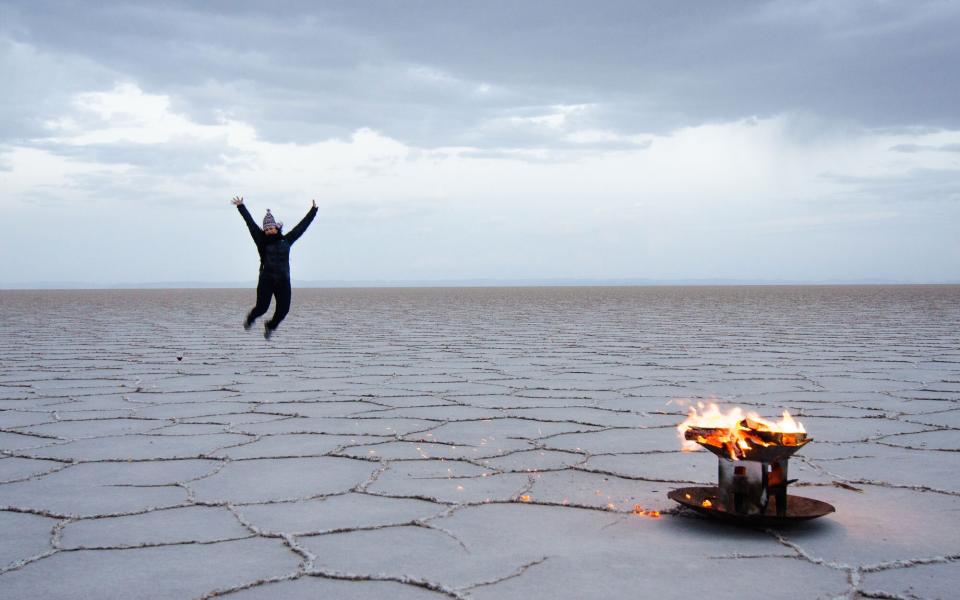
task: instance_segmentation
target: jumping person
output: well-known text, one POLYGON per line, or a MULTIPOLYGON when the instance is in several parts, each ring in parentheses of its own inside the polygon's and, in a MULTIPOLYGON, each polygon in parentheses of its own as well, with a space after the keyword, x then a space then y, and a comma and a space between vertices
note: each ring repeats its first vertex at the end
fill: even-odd
POLYGON ((306 216, 286 236, 282 232, 282 223, 278 223, 268 209, 264 218, 262 230, 255 222, 246 208, 242 197, 233 197, 232 202, 241 214, 257 246, 261 261, 257 290, 256 304, 246 316, 243 327, 248 330, 258 318, 267 312, 272 296, 276 298, 275 312, 271 319, 264 324, 264 337, 269 339, 273 332, 288 313, 291 299, 289 256, 291 246, 306 230, 316 215, 317 207, 315 200, 306 216))

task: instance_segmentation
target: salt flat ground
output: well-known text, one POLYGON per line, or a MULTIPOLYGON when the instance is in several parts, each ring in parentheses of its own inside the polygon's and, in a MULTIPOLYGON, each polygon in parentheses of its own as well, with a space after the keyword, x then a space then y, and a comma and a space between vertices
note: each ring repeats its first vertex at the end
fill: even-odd
POLYGON ((0 291, 0 594, 1 598, 472 598, 957 598, 960 579, 960 287, 731 287, 295 290, 293 312, 272 340, 239 326, 252 290, 94 291, 0 291), (792 463, 793 492, 833 503, 837 513, 794 529, 757 531, 715 523, 676 507, 665 495, 673 487, 715 482, 715 459, 706 452, 681 453, 674 427, 684 416, 684 399, 716 399, 776 416, 784 407, 799 415, 814 439, 792 463), (633 514, 634 506, 664 512, 660 518, 633 514))

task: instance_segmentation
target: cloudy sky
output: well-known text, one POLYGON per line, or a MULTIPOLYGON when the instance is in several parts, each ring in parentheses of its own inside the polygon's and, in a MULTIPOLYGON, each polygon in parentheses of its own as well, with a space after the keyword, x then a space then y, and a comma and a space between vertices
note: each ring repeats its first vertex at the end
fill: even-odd
POLYGON ((229 198, 241 193, 258 221, 267 207, 291 227, 317 199, 319 218, 293 251, 294 279, 321 281, 610 278, 682 279, 959 281, 960 266, 960 3, 947 1, 697 2, 442 1, 314 2, 68 2, 0 0, 0 206, 5 223, 0 241, 0 285, 77 281, 97 283, 255 281, 257 253, 229 198))

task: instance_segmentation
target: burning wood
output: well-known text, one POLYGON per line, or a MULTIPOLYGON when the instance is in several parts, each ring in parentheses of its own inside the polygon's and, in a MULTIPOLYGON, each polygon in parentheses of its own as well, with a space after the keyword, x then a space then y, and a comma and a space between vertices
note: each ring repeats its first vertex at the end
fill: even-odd
POLYGON ((783 412, 782 418, 776 422, 769 421, 752 412, 747 414, 737 406, 724 413, 716 404, 700 405, 691 408, 687 419, 677 427, 680 434, 684 451, 696 450, 699 444, 718 456, 735 460, 754 460, 769 462, 788 457, 810 441, 802 425, 794 420, 787 411, 783 412))

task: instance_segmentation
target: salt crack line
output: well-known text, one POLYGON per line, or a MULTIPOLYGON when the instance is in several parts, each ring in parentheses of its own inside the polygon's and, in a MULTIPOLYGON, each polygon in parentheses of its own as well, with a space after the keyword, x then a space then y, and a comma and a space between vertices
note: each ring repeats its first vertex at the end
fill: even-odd
POLYGON ((50 542, 52 548, 44 552, 22 559, 16 561, 0 569, 0 575, 13 571, 18 570, 30 564, 54 555, 62 551, 61 542, 62 531, 65 526, 74 521, 74 519, 67 518, 59 521, 52 527, 50 542))
POLYGON ((960 553, 950 555, 929 557, 913 559, 904 559, 868 565, 862 565, 859 569, 863 572, 879 572, 887 570, 896 569, 907 568, 920 565, 941 564, 946 564, 960 561, 960 553))
POLYGON ((352 490, 362 494, 367 491, 367 489, 377 481, 381 475, 385 473, 390 467, 390 461, 381 459, 378 467, 370 476, 367 480, 355 486, 352 490))
POLYGON ((425 579, 404 575, 391 575, 382 573, 367 575, 325 570, 320 568, 306 571, 306 575, 314 576, 334 580, 348 581, 395 582, 443 594, 456 600, 469 600, 457 590, 425 579))
POLYGON ((300 544, 292 534, 283 533, 279 536, 290 550, 302 557, 301 570, 306 571, 313 569, 318 556, 300 544))
POLYGON ((774 554, 770 553, 760 554, 734 553, 724 555, 714 555, 706 557, 712 560, 728 560, 751 559, 780 558, 785 558, 793 560, 802 560, 801 557, 794 554, 774 554))
POLYGON ((80 545, 57 549, 61 552, 95 551, 140 549, 185 546, 205 546, 250 539, 258 537, 252 534, 247 535, 222 538, 207 540, 180 540, 165 542, 144 542, 136 544, 122 544, 99 546, 80 545))
POLYGON ((11 483, 18 483, 28 481, 56 473, 73 466, 73 462, 68 464, 60 464, 59 466, 47 471, 34 473, 28 476, 0 481, 0 485, 11 483))
POLYGON ((269 584, 295 580, 301 578, 305 573, 299 570, 294 572, 278 576, 263 578, 228 588, 218 588, 195 598, 195 600, 208 600, 228 595, 237 592, 269 584))
POLYGON ((797 544, 787 539, 781 534, 775 530, 767 528, 766 532, 773 537, 781 544, 793 550, 796 554, 796 558, 804 560, 815 565, 824 566, 828 568, 846 573, 850 587, 847 595, 852 598, 857 592, 861 583, 861 577, 860 568, 857 566, 832 561, 822 558, 813 556, 797 544))
POLYGON ((487 586, 495 585, 511 579, 519 577, 526 573, 526 571, 535 566, 542 564, 548 560, 549 556, 542 556, 541 558, 524 564, 519 567, 511 573, 506 576, 473 584, 469 586, 458 588, 461 591, 468 591, 487 586))
POLYGON ((471 554, 470 550, 462 540, 452 532, 444 528, 429 523, 427 519, 416 519, 411 522, 414 526, 439 532, 449 537, 455 541, 467 554, 471 554))
POLYGON ((0 568, 0 575, 6 574, 6 573, 18 570, 30 564, 49 557, 53 555, 57 554, 61 551, 57 549, 51 549, 39 554, 26 558, 18 560, 4 567, 0 568))
POLYGON ((230 511, 240 524, 254 535, 265 538, 281 539, 286 547, 301 558, 301 562, 299 568, 299 572, 304 572, 312 567, 317 558, 313 553, 299 544, 296 540, 293 535, 286 533, 275 533, 263 530, 255 525, 247 519, 230 503, 223 505, 230 511))
POLYGON ((950 490, 921 485, 897 484, 878 480, 862 479, 855 479, 851 480, 847 480, 847 483, 861 485, 871 485, 888 488, 897 489, 904 489, 922 492, 927 492, 952 496, 960 496, 960 491, 950 490))
POLYGON ((923 598, 912 594, 904 595, 879 590, 871 591, 858 590, 858 594, 860 597, 884 600, 927 600, 923 598))

